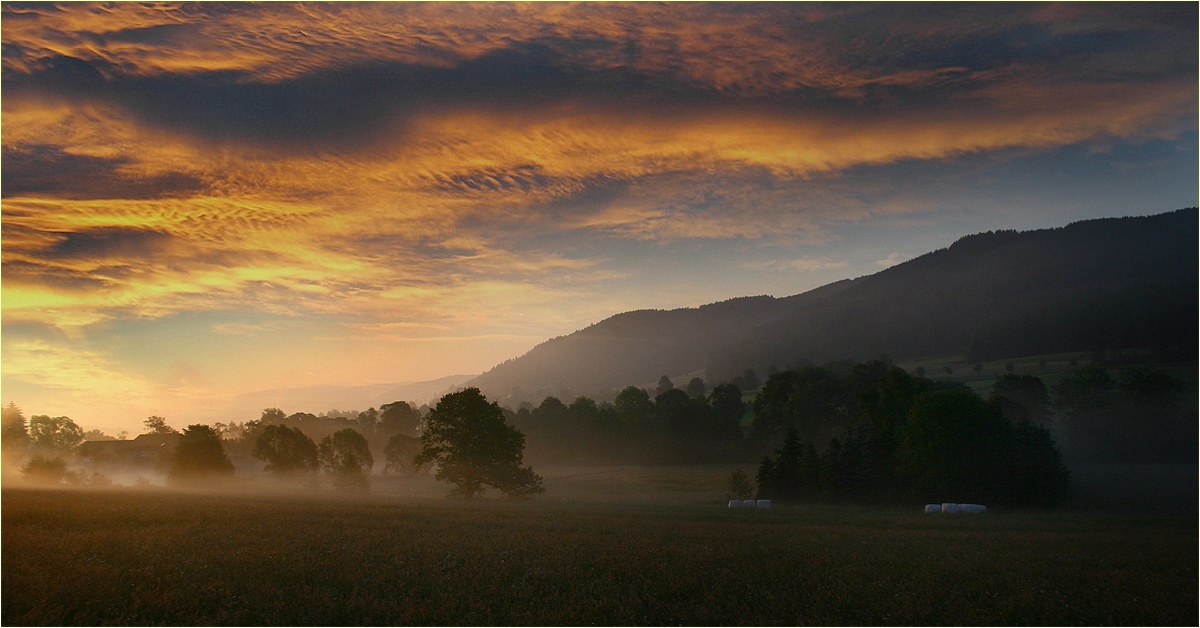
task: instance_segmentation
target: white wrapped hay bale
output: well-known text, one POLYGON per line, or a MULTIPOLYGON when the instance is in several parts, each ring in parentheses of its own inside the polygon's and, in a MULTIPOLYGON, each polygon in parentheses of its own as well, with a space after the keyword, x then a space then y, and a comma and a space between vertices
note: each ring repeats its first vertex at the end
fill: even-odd
POLYGON ((959 504, 961 513, 974 514, 983 514, 987 512, 986 506, 978 504, 959 504))
POLYGON ((729 500, 728 505, 729 508, 742 508, 742 500, 735 499, 733 500, 729 500))
POLYGON ((761 499, 756 501, 756 507, 759 509, 770 509, 772 506, 772 501, 768 499, 761 499))
POLYGON ((941 506, 941 512, 944 514, 959 514, 960 510, 960 505, 956 503, 942 503, 941 506))
POLYGON ((747 508, 756 508, 756 500, 749 499, 742 501, 742 507, 747 508))
POLYGON ((925 514, 929 514, 938 513, 942 512, 942 504, 927 504, 924 508, 925 514))

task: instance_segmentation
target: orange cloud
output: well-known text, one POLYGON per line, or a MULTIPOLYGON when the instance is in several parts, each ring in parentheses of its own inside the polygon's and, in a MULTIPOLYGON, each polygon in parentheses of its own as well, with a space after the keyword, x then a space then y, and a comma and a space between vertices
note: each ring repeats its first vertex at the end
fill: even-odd
POLYGON ((1003 148, 1060 146, 1095 138, 1170 135, 1180 114, 1195 104, 1192 86, 1180 81, 1150 93, 1089 84, 1075 87, 1086 108, 1060 103, 1048 86, 1032 83, 995 86, 981 93, 999 104, 985 120, 954 100, 930 110, 938 113, 851 122, 837 115, 754 112, 695 113, 671 119, 652 112, 621 115, 599 108, 533 110, 522 115, 456 110, 416 117, 392 152, 305 156, 229 146, 215 152, 184 137, 170 137, 103 110, 12 106, 20 130, 4 138, 5 148, 53 143, 65 154, 115 161, 113 176, 140 182, 182 173, 204 185, 195 197, 133 200, 8 198, 5 202, 6 315, 14 320, 49 315, 65 325, 102 320, 118 309, 155 316, 197 306, 222 307, 251 293, 266 297, 259 305, 277 311, 335 308, 340 294, 377 293, 412 284, 469 285, 463 278, 506 274, 526 280, 594 267, 597 261, 549 253, 506 250, 502 235, 511 231, 584 229, 643 239, 750 238, 818 232, 831 214, 793 211, 793 186, 825 173, 910 159, 940 159, 1003 148), (627 186, 615 199, 592 208, 557 209, 597 187, 627 186), (89 279, 69 288, 38 284, 38 271, 89 279), (104 246, 118 233, 128 240, 141 235, 136 251, 104 246), (757 189, 764 178, 784 185, 757 189))

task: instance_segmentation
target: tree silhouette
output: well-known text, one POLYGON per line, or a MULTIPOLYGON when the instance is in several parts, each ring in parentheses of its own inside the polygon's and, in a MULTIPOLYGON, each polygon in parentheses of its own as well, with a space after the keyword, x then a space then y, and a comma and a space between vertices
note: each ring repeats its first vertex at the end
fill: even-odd
POLYGON ((689 397, 696 398, 704 397, 707 393, 707 388, 703 379, 694 376, 689 382, 686 388, 686 391, 689 397))
POLYGON ((815 496, 820 487, 820 460, 812 445, 801 441, 799 434, 794 428, 789 428, 775 459, 765 457, 758 471, 758 498, 785 501, 798 501, 815 496))
POLYGON ((357 414, 357 421, 365 432, 369 433, 373 433, 375 430, 379 421, 379 413, 373 406, 367 410, 357 414))
POLYGON ((1013 503, 1046 507, 1056 504, 1067 488, 1069 480, 1069 472, 1063 464, 1061 455, 1048 430, 1027 420, 1017 421, 1013 433, 1013 440, 1005 471, 1006 499, 1013 503))
POLYGON ((415 456, 421 451, 421 442, 419 438, 403 434, 395 434, 388 441, 384 449, 385 460, 384 473, 414 473, 420 468, 413 464, 415 456))
POLYGON ((231 476, 234 472, 234 466, 224 451, 220 437, 211 426, 196 424, 187 426, 182 433, 175 451, 168 476, 172 481, 181 482, 199 481, 221 476, 231 476))
POLYGON ((731 499, 743 500, 753 498, 755 490, 746 472, 739 468, 732 471, 729 480, 729 490, 727 494, 727 499, 731 499))
POLYGON ((742 400, 742 393, 738 386, 731 384, 722 384, 714 388, 709 399, 713 412, 714 432, 719 438, 726 439, 742 438, 741 422, 744 415, 746 405, 742 400))
POLYGON ((143 422, 145 426, 145 433, 152 434, 172 434, 179 433, 175 429, 167 425, 164 417, 156 416, 150 416, 143 422))
POLYGON ((280 425, 268 425, 262 431, 256 440, 252 456, 266 462, 265 470, 277 476, 283 476, 315 473, 319 465, 317 445, 299 429, 280 425))
POLYGON ((318 456, 321 466, 333 477, 335 486, 345 489, 365 490, 368 484, 367 477, 374 463, 367 441, 360 433, 350 428, 346 428, 325 437, 320 443, 318 456))
POLYGON ((925 394, 918 398, 909 413, 903 432, 899 453, 901 475, 906 480, 913 497, 928 501, 978 502, 985 503, 1006 497, 1002 488, 1009 444, 1012 440, 1012 425, 1004 419, 998 407, 984 402, 980 397, 968 389, 952 389, 925 394))
POLYGON ((666 392, 675 389, 674 385, 668 376, 664 375, 663 374, 657 384, 656 391, 656 396, 661 395, 666 392))
POLYGON ((692 420, 692 409, 691 400, 683 390, 675 389, 668 389, 655 397, 654 412, 658 424, 674 431, 680 435, 689 433, 688 427, 692 420))
MULTIPOLYGON (((68 470, 66 463, 60 458, 49 458, 41 456, 34 456, 21 469, 23 477, 31 481, 42 484, 59 484, 66 480, 72 479, 72 474, 68 470)), ((74 479, 79 479, 76 475, 74 479)))
POLYGON ((39 449, 63 452, 69 452, 84 441, 83 430, 68 417, 62 416, 53 418, 46 415, 34 415, 29 422, 29 438, 34 447, 39 449))
POLYGON ((488 487, 495 488, 510 496, 526 496, 543 492, 542 479, 530 467, 521 467, 525 438, 520 431, 505 422, 503 411, 496 403, 490 403, 477 388, 470 388, 443 396, 429 415, 421 437, 422 449, 414 459, 416 465, 431 463, 437 466, 436 479, 456 484, 451 494, 467 498, 482 494, 488 487))
POLYGON ((632 426, 641 426, 646 424, 651 420, 653 413, 653 404, 648 393, 643 389, 633 386, 628 386, 620 392, 614 400, 614 404, 618 418, 622 423, 632 426))
POLYGON ((421 416, 410 404, 404 401, 398 401, 381 405, 379 417, 380 421, 378 429, 390 434, 402 433, 411 435, 415 433, 420 424, 421 416))
POLYGON ((29 442, 29 434, 25 418, 22 411, 14 402, 10 402, 0 412, 0 446, 7 450, 27 446, 29 442))

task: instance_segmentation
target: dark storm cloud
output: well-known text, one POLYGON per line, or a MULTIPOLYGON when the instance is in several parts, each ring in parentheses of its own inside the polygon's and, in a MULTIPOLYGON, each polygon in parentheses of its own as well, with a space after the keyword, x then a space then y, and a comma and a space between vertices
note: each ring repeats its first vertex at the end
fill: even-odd
POLYGON ((388 131, 402 131, 406 117, 424 111, 488 109, 512 111, 570 101, 587 103, 592 106, 616 106, 639 94, 658 93, 665 102, 686 95, 680 85, 666 85, 625 69, 586 71, 560 63, 552 49, 543 46, 523 45, 501 50, 449 69, 382 62, 312 72, 288 81, 254 82, 241 73, 229 71, 147 77, 127 76, 112 68, 65 56, 42 60, 32 74, 5 73, 4 89, 15 98, 47 98, 118 105, 144 122, 216 141, 244 141, 269 145, 347 148, 392 139, 388 131))
MULTIPOLYGON (((117 105, 145 123, 216 142, 245 142, 296 150, 348 149, 396 142, 412 115, 450 110, 527 111, 567 104, 593 111, 632 111, 654 118, 746 111, 868 119, 912 113, 937 115, 953 97, 960 117, 978 90, 991 86, 1000 72, 1005 80, 1053 80, 1057 73, 1068 73, 1074 81, 1121 79, 1149 57, 1162 61, 1144 72, 1180 76, 1196 72, 1195 54, 1181 56, 1177 40, 1190 34, 1194 51, 1196 6, 1142 10, 1085 5, 1073 31, 1070 20, 1038 16, 1041 5, 886 5, 780 6, 769 4, 691 5, 698 29, 723 19, 746 28, 706 57, 691 49, 687 22, 660 25, 633 19, 657 7, 583 6, 573 8, 618 25, 571 38, 542 27, 520 33, 476 31, 470 35, 491 42, 491 49, 476 57, 461 57, 435 36, 415 37, 407 44, 422 59, 356 58, 320 65, 283 77, 262 77, 253 69, 135 73, 114 54, 80 58, 60 56, 4 66, 4 90, 18 99, 29 96, 117 105), (1191 16, 1191 29, 1174 23, 1191 16), (1092 57, 1104 60, 1103 66, 1088 65, 1092 57)), ((173 18, 186 21, 82 32, 78 36, 96 47, 164 47, 193 43, 204 34, 202 27, 230 18, 268 20, 297 7, 183 5, 173 18)), ((282 35, 245 38, 246 49, 277 53, 282 35)), ((335 45, 312 44, 308 58, 315 62, 339 52, 335 45)), ((393 20, 429 8, 400 6, 393 20)), ((18 43, 6 42, 15 56, 26 55, 18 43)), ((981 104, 976 115, 988 115, 993 108, 981 104)))

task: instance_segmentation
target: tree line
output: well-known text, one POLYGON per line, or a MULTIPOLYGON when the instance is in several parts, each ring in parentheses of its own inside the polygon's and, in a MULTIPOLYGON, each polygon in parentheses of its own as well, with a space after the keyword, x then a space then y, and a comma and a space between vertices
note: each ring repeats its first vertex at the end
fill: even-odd
MULTIPOLYGON (((579 396, 568 405, 552 396, 514 411, 487 400, 476 388, 445 395, 434 408, 417 409, 403 401, 362 412, 290 415, 270 407, 258 419, 240 424, 190 425, 179 434, 160 416, 145 420, 146 433, 175 439, 174 452, 160 468, 174 482, 233 475, 231 456, 259 460, 266 475, 296 481, 311 481, 323 473, 340 489, 365 489, 381 448, 384 473, 415 473, 434 465, 438 478, 456 485, 455 494, 472 496, 494 488, 517 496, 540 493, 542 479, 522 463, 527 447, 543 462, 701 463, 761 460, 754 490, 760 497, 782 500, 872 500, 905 498, 1021 505, 1054 504, 1068 481, 1061 454, 1047 427, 1051 422, 1128 440, 1134 431, 1169 435, 1183 458, 1195 459, 1195 412, 1184 409, 1181 383, 1154 369, 1123 369, 1116 378, 1097 366, 1078 370, 1049 391, 1038 377, 1010 373, 998 378, 987 400, 958 383, 933 381, 881 361, 808 367, 772 372, 747 404, 737 383, 720 384, 711 389, 698 377, 679 389, 664 375, 653 391, 629 385, 609 403, 579 396)), ((3 450, 30 455, 24 473, 77 481, 90 479, 69 474, 65 460, 84 440, 84 433, 70 418, 36 415, 28 420, 12 402, 3 409, 3 450)), ((757 385, 757 377, 749 371, 738 381, 757 385)), ((748 478, 736 478, 744 493, 748 478)))
POLYGON ((757 474, 757 497, 782 501, 846 500, 855 501, 890 501, 904 498, 927 502, 971 502, 1010 506, 1049 506, 1058 502, 1066 488, 1069 475, 1058 449, 1047 428, 1033 420, 1023 398, 1007 397, 1009 389, 1024 387, 1018 376, 1006 375, 999 379, 988 401, 966 387, 934 385, 895 368, 853 410, 837 406, 851 426, 829 440, 822 453, 801 435, 801 428, 788 425, 781 447, 761 461, 757 474))
POLYGON ((844 370, 811 366, 772 374, 755 399, 751 437, 780 436, 783 444, 763 457, 756 476, 759 497, 786 500, 883 500, 901 498, 934 501, 984 502, 1019 506, 1054 504, 1063 494, 1069 480, 1062 453, 1049 428, 1066 439, 1077 462, 1196 462, 1197 415, 1187 402, 1183 383, 1165 372, 1144 366, 1121 369, 1115 376, 1098 364, 1076 370, 1050 389, 1038 376, 1007 373, 997 378, 986 400, 961 383, 932 381, 877 360, 844 370))
MULTIPOLYGON (((360 430, 369 429, 375 437, 386 437, 384 472, 412 472, 434 465, 437 479, 455 484, 452 495, 470 498, 493 488, 516 498, 543 492, 541 477, 522 464, 525 441, 523 433, 505 422, 504 411, 472 388, 445 396, 423 417, 406 402, 398 402, 357 414, 357 427, 342 427, 350 418, 345 416, 319 417, 305 413, 286 415, 276 408, 265 409, 260 419, 233 426, 188 425, 181 433, 168 425, 162 417, 151 416, 144 423, 147 436, 173 440, 173 447, 156 465, 171 484, 210 486, 234 479, 236 469, 227 450, 247 450, 252 457, 264 463, 263 472, 275 479, 313 487, 319 473, 328 476, 337 490, 366 491, 375 462, 367 439, 360 430), (329 432, 317 443, 304 431, 329 432), (412 435, 420 427, 419 437, 412 435)), ((3 446, 6 460, 15 455, 26 459, 21 472, 29 479, 44 483, 111 484, 104 474, 70 471, 66 461, 82 445, 83 431, 68 417, 33 416, 28 422, 15 402, 3 408, 3 446)))

